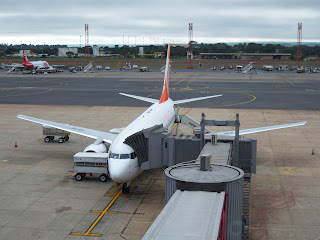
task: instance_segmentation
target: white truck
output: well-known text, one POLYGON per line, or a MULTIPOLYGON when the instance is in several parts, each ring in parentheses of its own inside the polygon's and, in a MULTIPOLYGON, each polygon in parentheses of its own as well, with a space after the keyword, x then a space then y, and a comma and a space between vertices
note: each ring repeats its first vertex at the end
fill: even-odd
POLYGON ((272 65, 263 65, 263 70, 268 71, 273 71, 273 69, 274 69, 272 65))
POLYGON ((79 152, 74 155, 74 172, 76 173, 75 178, 77 181, 81 181, 86 175, 88 172, 90 175, 94 173, 96 174, 100 174, 99 178, 101 182, 105 182, 109 179, 108 174, 108 153, 104 153, 84 152, 79 152))

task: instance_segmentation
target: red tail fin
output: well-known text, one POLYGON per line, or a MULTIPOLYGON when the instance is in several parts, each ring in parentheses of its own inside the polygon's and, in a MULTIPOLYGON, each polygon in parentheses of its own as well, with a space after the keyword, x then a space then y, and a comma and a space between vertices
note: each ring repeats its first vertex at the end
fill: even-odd
POLYGON ((167 56, 165 70, 164 81, 163 85, 163 89, 161 97, 159 101, 160 104, 168 100, 169 98, 169 75, 170 69, 169 71, 170 59, 170 49, 171 45, 169 42, 168 47, 167 56))
POLYGON ((29 62, 26 54, 25 50, 23 50, 23 55, 24 63, 25 63, 29 62))

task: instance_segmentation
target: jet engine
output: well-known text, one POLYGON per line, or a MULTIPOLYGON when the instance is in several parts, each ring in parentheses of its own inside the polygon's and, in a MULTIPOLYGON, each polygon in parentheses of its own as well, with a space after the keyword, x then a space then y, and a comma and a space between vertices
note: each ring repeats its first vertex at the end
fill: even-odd
POLYGON ((102 153, 106 153, 107 151, 107 150, 106 146, 102 143, 98 144, 92 144, 86 147, 83 152, 89 152, 102 153))

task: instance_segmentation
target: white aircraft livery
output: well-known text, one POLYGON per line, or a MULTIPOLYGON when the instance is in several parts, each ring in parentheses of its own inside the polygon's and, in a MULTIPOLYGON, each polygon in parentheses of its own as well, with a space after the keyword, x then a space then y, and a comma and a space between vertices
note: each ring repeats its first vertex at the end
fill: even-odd
MULTIPOLYGON (((170 43, 168 47, 165 71, 162 94, 159 100, 122 93, 120 93, 121 95, 152 103, 151 106, 125 128, 114 131, 105 132, 76 126, 39 119, 22 115, 17 115, 18 118, 66 131, 95 139, 94 143, 85 148, 84 152, 92 152, 101 153, 107 151, 105 144, 106 143, 110 144, 108 159, 108 167, 110 178, 117 183, 123 183, 123 191, 128 191, 132 180, 142 173, 141 165, 139 165, 138 158, 132 147, 124 143, 127 138, 140 131, 158 125, 163 125, 164 128, 171 130, 175 122, 176 116, 175 105, 195 101, 213 98, 223 96, 221 95, 217 95, 174 101, 169 98, 169 81, 170 47, 170 43)), ((240 135, 297 126, 303 125, 307 122, 298 122, 300 123, 295 123, 280 125, 258 128, 243 130, 240 131, 240 135)), ((217 133, 219 135, 234 135, 234 131, 225 132, 217 133)))

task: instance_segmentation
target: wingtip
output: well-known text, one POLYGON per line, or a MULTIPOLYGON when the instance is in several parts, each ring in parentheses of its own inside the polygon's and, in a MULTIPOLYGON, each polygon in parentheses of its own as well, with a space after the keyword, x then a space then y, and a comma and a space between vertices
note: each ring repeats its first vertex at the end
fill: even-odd
POLYGON ((299 126, 302 126, 307 124, 307 121, 302 121, 304 122, 299 122, 295 123, 299 126))

